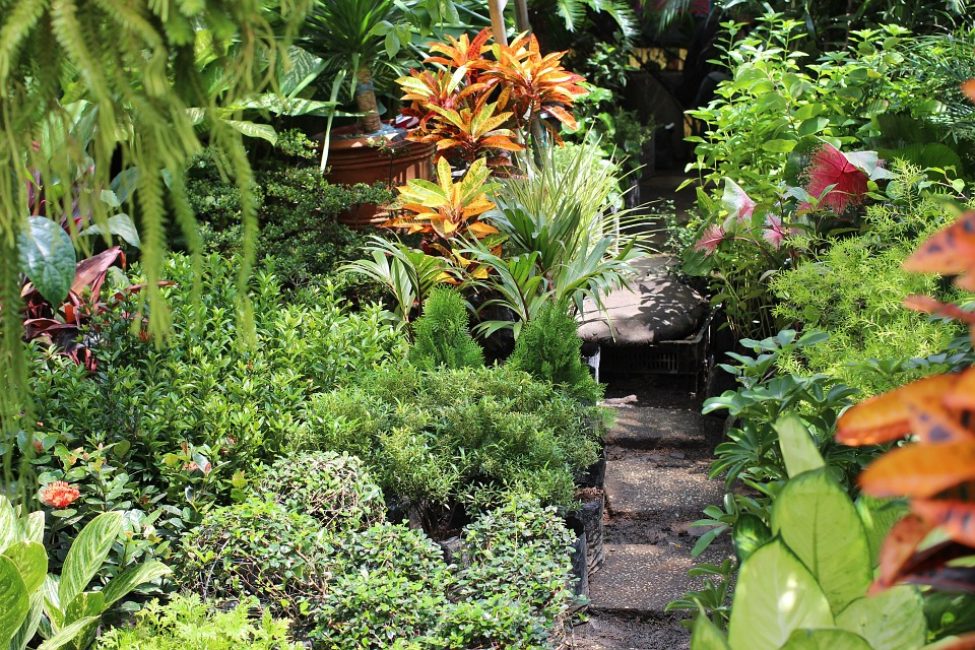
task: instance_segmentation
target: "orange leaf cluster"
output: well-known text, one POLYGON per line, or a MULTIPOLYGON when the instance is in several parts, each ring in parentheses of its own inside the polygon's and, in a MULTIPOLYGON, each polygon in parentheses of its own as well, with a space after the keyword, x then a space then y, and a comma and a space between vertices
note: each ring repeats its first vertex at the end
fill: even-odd
MULTIPOLYGON (((838 421, 836 440, 849 445, 868 445, 894 441, 912 433, 917 443, 892 449, 867 468, 859 478, 863 491, 876 497, 909 497, 913 514, 897 524, 888 537, 881 555, 880 574, 874 588, 885 588, 900 581, 918 582, 953 589, 975 590, 975 570, 946 565, 955 558, 975 553, 975 381, 975 365, 961 372, 927 377, 865 401, 848 410, 838 421), (951 540, 919 551, 919 546, 936 526, 951 540)), ((956 286, 975 291, 975 211, 971 211, 949 226, 934 234, 903 264, 906 270, 956 276, 956 286)), ((909 308, 953 318, 968 324, 975 340, 975 314, 924 296, 913 296, 904 301, 909 308)))
POLYGON ((532 35, 521 35, 509 45, 487 44, 491 32, 486 28, 472 39, 466 34, 458 38, 448 37, 448 42, 430 44, 431 55, 424 62, 438 66, 435 70, 415 70, 397 81, 404 90, 403 100, 410 103, 403 112, 419 119, 419 126, 409 137, 415 141, 436 143, 438 155, 458 158, 469 164, 479 158, 490 158, 493 164, 500 164, 499 152, 524 150, 523 140, 518 133, 534 115, 547 114, 574 128, 575 120, 570 111, 575 99, 586 92, 580 84, 582 78, 561 67, 562 52, 542 55, 537 39, 532 35))

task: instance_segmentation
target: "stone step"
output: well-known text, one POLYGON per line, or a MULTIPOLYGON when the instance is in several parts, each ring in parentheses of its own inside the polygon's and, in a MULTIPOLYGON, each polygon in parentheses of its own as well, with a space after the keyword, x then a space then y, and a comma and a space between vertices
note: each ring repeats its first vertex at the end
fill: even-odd
POLYGON ((623 517, 656 520, 663 524, 697 518, 702 510, 709 505, 720 503, 723 495, 723 484, 719 481, 706 478, 710 461, 705 459, 675 460, 669 462, 668 457, 655 454, 630 452, 618 459, 609 459, 606 467, 605 490, 608 510, 615 517, 623 517))
POLYGON ((596 612, 617 615, 663 617, 666 604, 692 590, 701 588, 702 580, 689 577, 687 572, 696 564, 691 555, 689 546, 638 544, 607 544, 605 548, 605 558, 601 571, 591 576, 590 587, 591 609, 596 612))
POLYGON ((651 449, 669 447, 705 449, 712 446, 720 437, 723 424, 720 419, 702 415, 697 411, 686 409, 673 409, 625 404, 614 405, 611 401, 610 405, 615 411, 615 423, 608 431, 605 439, 607 444, 633 449, 651 449))
POLYGON ((658 619, 651 618, 627 617, 609 614, 598 613, 589 617, 588 621, 574 629, 570 646, 574 650, 683 650, 689 648, 690 634, 676 618, 658 619))

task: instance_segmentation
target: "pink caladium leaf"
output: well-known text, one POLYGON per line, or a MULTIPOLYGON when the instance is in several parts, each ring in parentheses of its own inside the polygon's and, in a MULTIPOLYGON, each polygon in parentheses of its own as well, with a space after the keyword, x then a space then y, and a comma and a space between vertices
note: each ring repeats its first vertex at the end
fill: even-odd
POLYGON ((722 202, 732 216, 739 222, 744 222, 751 218, 757 205, 737 183, 729 178, 725 178, 725 186, 722 198, 722 202))

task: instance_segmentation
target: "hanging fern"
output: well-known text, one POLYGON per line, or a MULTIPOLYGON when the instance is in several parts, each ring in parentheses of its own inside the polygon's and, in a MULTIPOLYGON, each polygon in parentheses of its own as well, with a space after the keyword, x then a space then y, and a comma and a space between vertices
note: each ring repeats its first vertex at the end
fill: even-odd
MULTIPOLYGON (((85 192, 62 191, 49 195, 46 214, 60 223, 61 216, 80 209, 102 227, 108 220, 108 206, 99 200, 101 190, 108 188, 113 160, 139 170, 135 191, 128 201, 129 214, 139 214, 142 227, 142 263, 148 282, 142 308, 158 341, 164 335, 169 320, 158 286, 166 251, 166 218, 170 210, 192 251, 198 255, 200 239, 182 180, 183 170, 206 139, 241 191, 245 241, 239 283, 247 281, 255 250, 256 219, 252 197, 253 178, 239 133, 227 125, 225 108, 273 84, 274 74, 287 66, 287 48, 313 0, 0 0, 0 320, 0 429, 7 481, 13 477, 13 448, 30 415, 21 325, 19 243, 27 234, 30 187, 53 187, 87 171, 85 192)), ((250 331, 250 307, 244 297, 240 306, 242 331, 250 331)), ((19 441, 28 455, 32 446, 19 441)), ((77 239, 72 219, 66 221, 77 239)))

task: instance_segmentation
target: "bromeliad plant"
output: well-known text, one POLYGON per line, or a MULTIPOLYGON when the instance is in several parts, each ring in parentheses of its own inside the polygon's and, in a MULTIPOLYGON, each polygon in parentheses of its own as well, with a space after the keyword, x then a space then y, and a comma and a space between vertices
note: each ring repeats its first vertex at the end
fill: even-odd
POLYGON ((66 648, 79 650, 89 645, 104 613, 135 589, 169 574, 170 570, 157 560, 130 566, 99 590, 84 591, 97 576, 122 531, 124 522, 122 512, 105 512, 89 522, 75 540, 64 562, 60 577, 48 575, 48 555, 43 543, 44 529, 44 513, 39 511, 20 518, 7 498, 0 495, 0 647, 24 650, 39 631, 46 640, 38 646, 43 650, 66 648))

